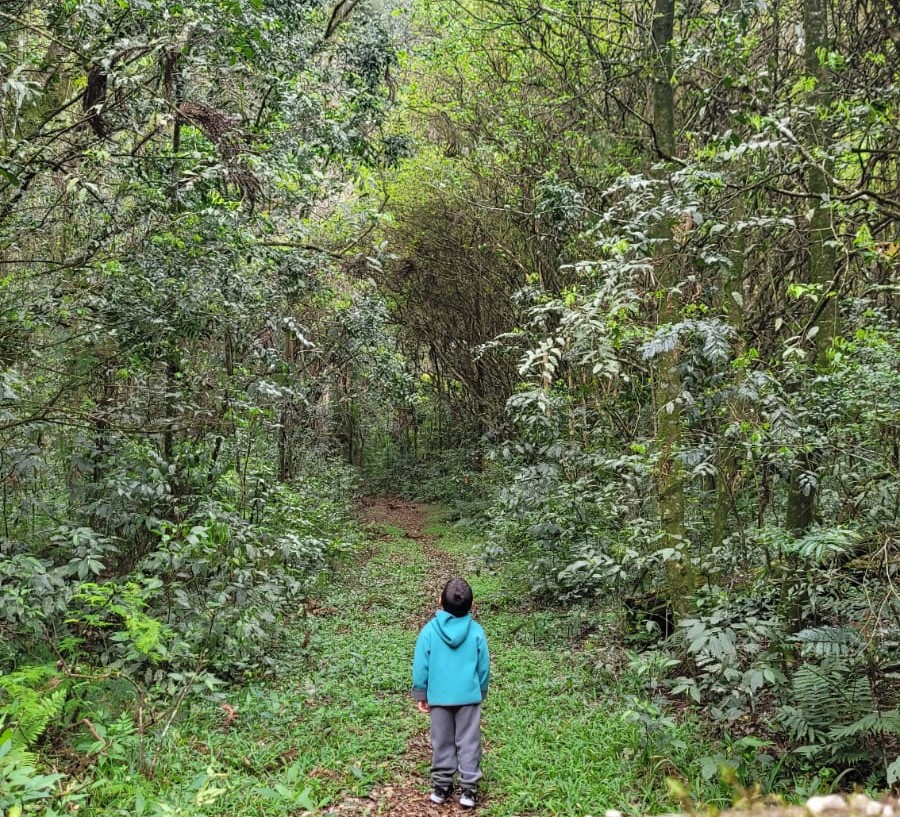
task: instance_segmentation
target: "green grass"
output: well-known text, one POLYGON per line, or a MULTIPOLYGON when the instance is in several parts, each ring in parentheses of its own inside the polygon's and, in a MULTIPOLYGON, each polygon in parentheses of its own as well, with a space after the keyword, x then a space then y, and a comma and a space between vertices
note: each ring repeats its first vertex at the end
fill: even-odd
MULTIPOLYGON (((427 760, 409 753, 409 739, 427 728, 427 720, 416 711, 409 696, 411 654, 416 633, 412 620, 425 609, 436 588, 427 586, 430 565, 420 546, 389 526, 380 526, 367 551, 339 569, 317 599, 320 613, 286 633, 288 648, 279 657, 280 679, 226 692, 226 701, 238 711, 235 721, 226 729, 220 702, 193 703, 169 729, 154 780, 128 773, 128 762, 105 758, 93 788, 80 794, 82 815, 229 815, 278 817, 321 808, 403 778, 418 786, 424 801, 428 785, 427 760)), ((486 803, 479 812, 490 817, 522 815, 590 815, 615 807, 633 813, 673 809, 664 794, 664 775, 674 767, 666 749, 691 741, 678 726, 654 736, 625 713, 629 707, 616 689, 601 689, 586 654, 569 648, 565 635, 566 616, 550 611, 529 612, 496 576, 477 568, 477 541, 436 520, 430 529, 458 569, 471 582, 492 652, 492 686, 484 711, 486 803)))
POLYGON ((423 726, 422 716, 414 711, 408 693, 413 633, 408 626, 409 615, 422 606, 422 589, 427 563, 418 546, 394 531, 395 538, 374 543, 368 557, 340 568, 318 602, 325 612, 288 633, 288 649, 279 658, 279 680, 229 692, 225 701, 237 710, 237 718, 228 730, 221 728, 225 715, 219 703, 193 703, 168 733, 157 773, 151 782, 127 773, 127 764, 108 764, 93 790, 82 797, 82 814, 215 815, 294 815, 299 809, 325 805, 347 795, 367 793, 374 784, 392 779, 398 757, 404 756, 408 737, 423 726))
POLYGON ((628 714, 634 708, 618 688, 603 689, 589 656, 571 646, 568 636, 584 622, 560 611, 528 610, 496 575, 478 569, 478 540, 437 521, 428 530, 440 537, 439 546, 457 559, 474 591, 479 618, 487 633, 492 654, 492 685, 484 711, 485 757, 483 766, 488 800, 483 813, 497 817, 527 814, 560 815, 598 814, 612 807, 635 814, 676 808, 666 796, 665 776, 676 772, 692 739, 688 727, 675 725, 652 734, 628 714))

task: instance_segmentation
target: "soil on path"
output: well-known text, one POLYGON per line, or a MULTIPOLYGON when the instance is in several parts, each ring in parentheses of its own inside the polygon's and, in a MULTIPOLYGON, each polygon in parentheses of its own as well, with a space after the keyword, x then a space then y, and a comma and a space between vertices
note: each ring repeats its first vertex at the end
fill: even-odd
MULTIPOLYGON (((428 780, 421 770, 430 764, 431 752, 427 716, 422 715, 422 728, 410 738, 405 754, 398 759, 396 777, 388 784, 375 787, 368 797, 348 798, 327 810, 323 814, 345 817, 455 817, 461 814, 471 814, 472 810, 463 809, 454 801, 438 806, 428 800, 428 780)), ((427 505, 401 499, 380 497, 365 497, 360 504, 359 518, 371 530, 370 537, 376 540, 394 538, 396 529, 402 530, 405 537, 418 543, 428 560, 427 576, 423 584, 422 607, 412 612, 406 624, 411 632, 411 639, 421 626, 433 616, 443 585, 454 570, 454 558, 436 546, 437 537, 427 532, 429 509, 427 505)))

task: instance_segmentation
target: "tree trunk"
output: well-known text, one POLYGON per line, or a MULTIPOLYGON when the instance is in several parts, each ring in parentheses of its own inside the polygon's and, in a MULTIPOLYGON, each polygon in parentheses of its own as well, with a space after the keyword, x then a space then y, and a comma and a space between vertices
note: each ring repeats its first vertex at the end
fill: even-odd
MULTIPOLYGON (((732 444, 725 437, 721 425, 715 430, 720 447, 716 457, 715 492, 715 503, 711 517, 711 545, 713 549, 721 546, 727 535, 729 514, 734 506, 734 487, 740 466, 732 444)), ((733 248, 729 254, 731 263, 722 280, 722 310, 727 316, 736 338, 733 350, 734 357, 740 357, 744 351, 743 341, 746 329, 743 289, 744 264, 746 247, 743 233, 738 233, 734 238, 733 248)), ((744 219, 744 204, 739 197, 731 214, 734 224, 744 219)), ((741 405, 735 396, 735 410, 739 415, 743 414, 741 405)))
MULTIPOLYGON (((830 141, 828 132, 819 116, 818 107, 827 103, 829 72, 820 57, 828 47, 827 22, 827 0, 803 0, 804 52, 806 71, 816 82, 807 99, 810 110, 808 124, 804 134, 808 144, 815 151, 820 150, 825 157, 817 161, 807 161, 805 174, 808 192, 812 198, 810 214, 808 256, 806 275, 807 281, 818 286, 818 303, 809 328, 816 328, 814 364, 819 371, 828 367, 827 353, 838 330, 837 277, 836 252, 830 241, 834 236, 829 202, 831 190, 829 179, 833 164, 828 155, 830 141)), ((817 480, 808 478, 807 474, 815 474, 815 452, 805 452, 793 470, 788 488, 786 528, 798 536, 808 530, 814 520, 817 496, 817 480)))
MULTIPOLYGON (((683 471, 677 456, 680 441, 681 415, 678 399, 681 389, 678 367, 679 356, 677 348, 657 355, 653 373, 653 387, 660 452, 656 473, 656 483, 659 520, 663 547, 681 551, 685 545, 683 471)), ((653 127, 656 149, 663 159, 671 159, 676 153, 672 75, 672 47, 674 20, 674 0, 655 0, 652 29, 653 67, 652 93, 653 99, 653 127)), ((655 264, 657 286, 661 293, 657 314, 658 326, 676 323, 681 312, 677 289, 680 277, 671 225, 663 219, 656 231, 657 245, 655 264)), ((684 612, 692 585, 691 574, 683 559, 673 558, 668 563, 668 594, 677 611, 684 612)), ((668 171, 664 169, 661 175, 666 176, 668 171)))
MULTIPOLYGON (((286 482, 292 477, 292 453, 291 448, 292 432, 293 400, 288 396, 283 396, 281 405, 277 441, 278 457, 278 481, 286 482)), ((283 349, 285 372, 289 372, 294 356, 294 347, 293 338, 290 328, 285 328, 283 349)), ((285 386, 290 385, 287 380, 285 376, 285 386)))

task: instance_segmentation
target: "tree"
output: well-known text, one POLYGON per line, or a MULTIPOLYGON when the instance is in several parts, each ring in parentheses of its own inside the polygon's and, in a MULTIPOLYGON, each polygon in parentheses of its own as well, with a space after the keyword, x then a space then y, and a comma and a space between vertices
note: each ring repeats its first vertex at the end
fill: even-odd
MULTIPOLYGON (((829 180, 834 171, 833 150, 827 126, 823 127, 822 116, 826 113, 829 100, 828 56, 831 52, 827 28, 828 4, 822 0, 808 0, 803 3, 804 62, 809 84, 807 119, 802 125, 803 140, 809 147, 805 153, 806 188, 810 199, 807 279, 815 294, 816 308, 808 323, 807 336, 815 338, 812 353, 814 364, 820 371, 827 370, 831 342, 839 333, 838 299, 840 286, 838 280, 831 200, 832 192, 829 180)), ((813 525, 817 490, 813 452, 807 452, 800 460, 797 470, 791 475, 786 512, 786 528, 798 534, 804 533, 813 525)))
MULTIPOLYGON (((725 719, 750 711, 765 694, 792 713, 796 739, 807 725, 808 680, 820 669, 831 685, 868 665, 873 672, 870 721, 889 731, 895 698, 882 681, 891 665, 884 633, 897 629, 889 579, 877 571, 897 518, 880 491, 898 478, 892 443, 870 458, 871 439, 893 439, 896 398, 879 397, 878 418, 865 409, 847 379, 867 365, 866 387, 881 396, 894 380, 880 363, 896 332, 895 244, 896 206, 896 48, 881 1, 845 6, 798 2, 754 6, 731 2, 716 4, 542 3, 497 0, 454 4, 462 13, 451 21, 442 2, 426 7, 441 58, 415 65, 417 138, 433 145, 465 182, 440 189, 453 206, 428 218, 429 232, 453 237, 452 225, 477 217, 486 234, 476 249, 484 264, 505 263, 522 272, 514 331, 505 330, 489 348, 519 357, 519 383, 507 393, 511 432, 494 454, 506 468, 492 513, 495 540, 510 558, 525 559, 535 592, 554 598, 628 596, 630 605, 670 624, 672 610, 684 612, 677 658, 690 658, 695 672, 675 685, 713 703, 725 719), (868 647, 842 645, 840 668, 824 662, 850 621, 864 620, 868 647)), ((853 739, 820 734, 820 757, 862 753, 883 775, 887 768, 868 744, 874 732, 862 722, 840 726, 853 739)), ((402 226, 386 236, 402 256, 413 245, 402 226)), ((405 225, 416 214, 398 207, 405 225)))
POLYGON ((278 520, 297 506, 291 488, 272 485, 297 478, 305 449, 333 450, 330 417, 323 438, 294 420, 305 404, 315 416, 328 373, 309 364, 312 357, 328 359, 330 322, 340 319, 327 286, 346 248, 330 246, 326 213, 347 194, 349 179, 380 163, 379 127, 389 104, 385 77, 396 59, 390 14, 298 2, 75 2, 6 4, 0 15, 4 83, 0 100, 0 301, 5 391, 1 422, 4 550, 18 594, 0 606, 0 615, 23 650, 65 642, 81 584, 100 584, 85 597, 122 597, 134 581, 147 591, 140 614, 165 620, 188 645, 179 653, 186 662, 204 651, 226 667, 241 663, 275 616, 260 600, 286 605, 321 558, 323 545, 284 537, 278 520))
MULTIPOLYGON (((680 552, 685 544, 684 509, 682 466, 679 459, 681 411, 681 384, 678 370, 679 362, 677 345, 656 355, 654 362, 654 399, 656 415, 656 433, 660 450, 656 477, 660 527, 663 534, 662 545, 680 552)), ((653 70, 653 97, 652 110, 653 140, 661 161, 670 163, 676 157, 673 36, 675 0, 656 0, 651 31, 653 70)), ((680 319, 679 292, 683 283, 678 254, 672 235, 673 228, 666 213, 655 230, 657 239, 655 272, 659 290, 658 325, 668 328, 680 319)), ((669 593, 676 606, 683 610, 690 593, 692 582, 681 558, 669 560, 669 593)), ((688 225, 682 229, 692 229, 691 216, 687 214, 688 225)), ((664 164, 661 173, 664 179, 668 175, 664 164)))

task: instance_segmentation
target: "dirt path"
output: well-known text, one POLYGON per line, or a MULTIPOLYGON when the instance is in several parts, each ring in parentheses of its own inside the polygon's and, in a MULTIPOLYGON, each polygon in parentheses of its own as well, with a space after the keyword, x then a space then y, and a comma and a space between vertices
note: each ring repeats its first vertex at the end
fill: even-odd
MULTIPOLYGON (((428 779, 421 771, 430 764, 431 752, 427 717, 422 715, 422 728, 409 739, 405 754, 398 759, 396 776, 391 783, 374 788, 368 797, 347 799, 325 811, 325 815, 349 817, 449 817, 473 812, 461 808, 454 802, 438 806, 428 801, 427 792, 428 779)), ((405 537, 418 543, 428 560, 427 574, 423 583, 422 606, 411 614, 406 624, 410 632, 410 644, 420 627, 433 616, 442 586, 454 569, 454 558, 436 546, 437 537, 426 531, 429 509, 423 504, 394 498, 366 497, 361 504, 358 517, 370 529, 373 540, 394 538, 399 528, 405 537)))

